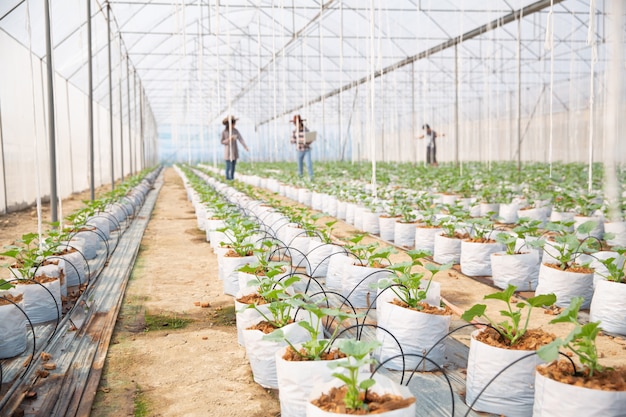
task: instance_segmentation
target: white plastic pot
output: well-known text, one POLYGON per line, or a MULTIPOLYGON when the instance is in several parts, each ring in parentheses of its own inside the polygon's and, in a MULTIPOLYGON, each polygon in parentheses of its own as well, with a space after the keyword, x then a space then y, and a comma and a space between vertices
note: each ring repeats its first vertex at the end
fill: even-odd
POLYGON ((540 261, 536 251, 507 255, 505 251, 500 251, 491 254, 491 263, 493 283, 497 288, 506 289, 508 285, 512 285, 516 286, 518 291, 534 291, 537 285, 540 261))
POLYGON ((543 263, 540 266, 538 278, 538 284, 535 291, 535 295, 554 293, 557 298, 555 305, 559 307, 568 307, 573 297, 583 297, 584 300, 580 309, 588 309, 590 305, 593 294, 593 272, 589 273, 572 272, 550 267, 543 263))
POLYGON ((583 416, 622 417, 626 416, 626 391, 610 391, 598 390, 562 383, 546 377, 536 371, 535 384, 535 392, 533 412, 533 417, 560 417, 583 416))
POLYGON ((601 328, 605 331, 622 335, 626 335, 626 284, 612 281, 603 280, 597 282, 590 306, 590 322, 601 321, 601 328))
POLYGON ((441 265, 449 263, 457 264, 460 262, 461 250, 461 239, 451 238, 439 234, 435 236, 433 254, 433 260, 441 265))
MULTIPOLYGON (((24 352, 27 346, 27 319, 23 312, 19 310, 18 306, 24 310, 23 302, 18 302, 17 306, 9 302, 5 302, 8 304, 0 305, 0 333, 3 337, 0 337, 0 359, 10 358, 18 355, 24 352)), ((14 290, 8 291, 0 291, 0 296, 10 293, 14 296, 18 292, 14 290)))
POLYGON ((392 217, 384 216, 384 215, 379 217, 379 226, 380 238, 387 241, 393 242, 395 234, 395 224, 399 216, 392 217))
POLYGON ((239 268, 249 263, 252 263, 256 261, 256 256, 252 255, 253 256, 221 256, 223 280, 223 290, 226 295, 235 296, 240 289, 239 278, 239 268))
POLYGON ((307 253, 308 262, 306 264, 306 273, 312 277, 325 277, 327 274, 329 264, 333 254, 345 251, 341 246, 325 243, 318 240, 311 240, 309 246, 307 253))
POLYGON ((362 230, 368 233, 377 235, 380 233, 379 220, 380 214, 372 212, 367 209, 363 211, 363 224, 362 230))
POLYGON ((377 288, 371 288, 372 284, 377 284, 378 280, 390 275, 394 272, 381 268, 376 268, 351 264, 347 264, 344 268, 344 275, 342 281, 342 295, 347 298, 353 307, 358 308, 367 308, 371 306, 375 309, 375 299, 377 292, 377 288))
POLYGON ((394 236, 394 243, 399 246, 404 248, 413 249, 415 243, 416 223, 405 223, 398 221, 395 223, 394 236))
POLYGON ((482 243, 467 241, 461 241, 461 253, 460 260, 461 272, 468 276, 488 276, 492 275, 491 262, 491 254, 502 250, 502 245, 496 242, 492 243, 482 243))
POLYGON ((327 289, 332 291, 341 292, 342 288, 342 279, 344 275, 345 267, 351 264, 355 261, 355 258, 347 255, 341 254, 333 254, 329 259, 329 261, 326 278, 326 282, 325 282, 327 289))
MULTIPOLYGON (((427 357, 442 367, 445 360, 445 347, 443 343, 434 344, 448 333, 451 319, 451 315, 437 315, 425 313, 398 306, 389 302, 382 302, 378 299, 377 304, 377 324, 376 337, 382 344, 380 351, 380 363, 397 355, 404 354, 415 354, 424 355, 432 348, 427 357), (381 328, 387 330, 395 337, 400 344, 402 351, 392 336, 381 328)), ((430 371, 437 368, 428 361, 416 356, 405 356, 405 370, 412 370, 419 364, 418 371, 430 371)), ((403 359, 399 357, 384 363, 385 368, 396 370, 403 370, 403 359)))
POLYGON ((258 310, 259 310, 266 316, 271 318, 272 317, 267 304, 263 304, 259 305, 255 308, 244 308, 249 306, 238 301, 238 299, 245 294, 239 293, 235 299, 236 329, 237 327, 238 342, 240 346, 246 346, 243 337, 243 331, 264 319, 263 317, 258 310))
POLYGON ((434 244, 435 236, 441 233, 443 229, 436 227, 424 227, 418 224, 415 228, 415 233, 414 246, 415 250, 420 250, 429 252, 431 255, 434 251, 434 244))
POLYGON ((518 220, 518 216, 519 204, 515 203, 509 203, 507 204, 500 204, 499 208, 498 217, 501 223, 509 224, 513 224, 518 220))
MULTIPOLYGON (((243 329, 243 338, 247 356, 250 362, 253 374, 254 381, 265 388, 278 389, 278 382, 276 372, 276 351, 287 345, 286 342, 278 342, 263 340, 264 333, 258 330, 243 329)), ((282 329, 287 339, 292 343, 300 343, 310 339, 309 333, 296 322, 283 327, 282 329)))
POLYGON ((28 284, 24 284, 16 283, 15 290, 23 295, 23 303, 24 309, 32 324, 37 324, 46 322, 60 320, 62 312, 60 285, 60 281, 56 279, 52 281, 40 284, 32 282, 28 284))
POLYGON ((617 222, 605 222, 604 227, 605 233, 609 233, 613 234, 613 238, 606 239, 606 243, 611 246, 619 246, 626 247, 626 221, 619 221, 617 222))
POLYGON ((65 278, 66 276, 67 287, 77 286, 80 284, 85 284, 87 279, 85 271, 85 260, 79 252, 75 251, 60 256, 65 262, 63 263, 65 278))
POLYGON ((517 360, 533 352, 532 351, 504 349, 488 345, 475 339, 475 336, 482 330, 477 330, 472 333, 469 351, 466 382, 466 404, 475 410, 510 417, 531 417, 533 409, 535 370, 536 366, 542 362, 536 354, 514 364, 503 372, 478 396, 485 386, 502 370, 517 360))

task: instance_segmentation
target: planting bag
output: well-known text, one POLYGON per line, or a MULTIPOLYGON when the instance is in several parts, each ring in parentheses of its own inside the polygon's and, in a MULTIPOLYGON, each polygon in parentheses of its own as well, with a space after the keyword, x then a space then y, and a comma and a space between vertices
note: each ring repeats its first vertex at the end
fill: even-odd
MULTIPOLYGON (((336 372, 340 372, 341 368, 330 369, 329 364, 337 362, 341 360, 323 361, 287 361, 283 359, 287 346, 277 351, 275 355, 276 365, 276 371, 278 384, 281 415, 287 417, 302 417, 306 416, 306 406, 307 400, 314 386, 318 384, 326 383, 333 380, 332 374, 336 372)), ((301 344, 297 344, 295 348, 299 348, 301 344)))
POLYGON ((346 220, 346 213, 347 203, 343 201, 338 201, 337 204, 337 213, 336 217, 341 220, 346 220))
MULTIPOLYGON (((10 358, 18 355, 24 352, 27 346, 27 322, 26 317, 23 312, 19 310, 17 306, 24 308, 23 302, 20 302, 16 305, 9 303, 5 305, 0 305, 0 333, 3 337, 0 337, 0 359, 10 358)), ((16 291, 12 290, 11 293, 15 295, 16 291)), ((3 292, 0 292, 1 297, 3 292)))
MULTIPOLYGON (((306 417, 348 417, 351 415, 345 414, 327 412, 320 409, 311 403, 311 401, 319 398, 322 393, 328 393, 331 388, 343 386, 345 384, 336 378, 327 383, 317 384, 313 388, 306 404, 306 417)), ((370 389, 370 390, 379 394, 383 394, 387 393, 401 396, 404 398, 410 398, 414 397, 406 386, 402 385, 378 373, 373 377, 376 382, 370 389)), ((416 417, 416 403, 412 402, 408 407, 377 414, 377 416, 388 417, 416 417)), ((370 374, 366 373, 361 375, 363 379, 369 378, 370 374)))
POLYGON ((500 204, 498 216, 501 223, 510 224, 514 223, 518 220, 518 216, 519 204, 515 203, 511 203, 507 204, 500 204))
POLYGON ((362 231, 364 230, 363 224, 365 208, 357 205, 355 208, 354 213, 354 223, 353 223, 355 228, 362 231))
POLYGON ((337 217, 338 204, 337 199, 337 198, 333 196, 327 195, 323 202, 323 212, 327 214, 332 217, 337 217))
POLYGON ((97 231, 96 232, 105 239, 108 239, 110 235, 110 229, 112 225, 112 221, 107 218, 103 215, 96 215, 88 219, 86 223, 87 225, 96 227, 97 231))
POLYGON ((354 217, 356 206, 354 203, 346 203, 346 208, 345 221, 349 224, 354 225, 354 217))
POLYGON ((458 264, 460 262, 461 248, 461 239, 450 238, 437 234, 434 239, 433 260, 442 265, 448 263, 458 264))
POLYGON ((60 292, 63 297, 67 296, 67 285, 65 276, 63 272, 64 266, 64 260, 60 259, 55 259, 59 264, 53 264, 43 265, 38 268, 35 273, 35 276, 45 276, 57 278, 59 279, 60 292))
POLYGON ((328 267, 331 257, 329 258, 331 254, 345 251, 341 246, 326 243, 316 240, 310 240, 309 247, 307 253, 308 262, 306 262, 306 273, 312 277, 324 277, 327 275, 328 267))
POLYGON ((377 293, 377 289, 370 288, 371 284, 377 283, 379 279, 383 278, 392 274, 394 272, 380 268, 374 268, 350 264, 345 266, 342 282, 342 295, 347 298, 354 308, 367 308, 371 305, 375 309, 375 297, 377 293))
POLYGON ((405 248, 412 249, 415 243, 416 223, 403 223, 398 221, 395 223, 394 236, 394 243, 399 246, 405 248))
POLYGON ((101 239, 98 235, 96 230, 90 231, 87 230, 76 233, 72 239, 72 243, 76 237, 83 240, 83 253, 86 259, 90 260, 97 258, 97 252, 100 248, 101 239))
POLYGON ((306 206, 310 206, 311 204, 312 195, 311 191, 305 188, 300 188, 298 191, 298 202, 306 206))
MULTIPOLYGON (((589 235, 598 239, 602 239, 604 234, 604 221, 603 217, 599 216, 590 216, 592 217, 584 216, 574 216, 574 226, 576 230, 580 225, 588 221, 592 221, 595 222, 595 227, 590 231, 589 235)), ((582 240, 588 236, 577 232, 577 237, 582 240)))
MULTIPOLYGON (((533 409, 535 369, 538 364, 542 363, 537 355, 521 360, 500 374, 486 389, 479 398, 478 395, 491 379, 510 364, 531 352, 527 351, 503 349, 485 344, 474 338, 481 330, 477 330, 472 333, 468 361, 466 383, 466 404, 475 410, 510 417, 531 417, 533 409), (478 397, 473 406, 470 404, 478 397)), ((562 403, 564 397, 559 399, 562 403)))
POLYGON ((344 275, 344 271, 346 266, 352 264, 355 260, 354 258, 347 255, 341 254, 334 254, 329 258, 329 262, 326 277, 326 281, 325 283, 328 290, 332 291, 341 292, 342 288, 342 279, 344 275))
POLYGON ((316 192, 312 192, 311 204, 311 208, 314 210, 321 211, 323 207, 323 194, 321 193, 316 192))
POLYGON ((235 296, 240 289, 239 280, 239 273, 238 269, 246 264, 256 262, 256 257, 254 256, 234 257, 221 256, 222 261, 223 285, 223 290, 226 295, 235 296))
POLYGON ((312 241, 319 241, 319 238, 306 236, 303 234, 293 238, 289 245, 289 249, 287 253, 291 259, 291 263, 293 267, 300 267, 305 268, 310 267, 308 257, 309 247, 312 241))
MULTIPOLYGON (((434 346, 427 357, 442 367, 445 361, 445 345, 441 342, 435 345, 439 340, 448 333, 451 319, 451 315, 434 315, 413 310, 377 300, 377 324, 391 333, 401 345, 401 350, 392 336, 380 328, 376 328, 376 338, 382 343, 379 360, 381 363, 396 355, 405 354, 416 354, 425 355, 434 346)), ((404 361, 405 370, 412 370, 419 364, 419 371, 428 371, 437 369, 433 364, 419 357, 407 356, 404 361)), ((403 359, 399 357, 384 363, 385 368, 396 370, 403 370, 403 359)))
POLYGON ((363 213, 363 226, 362 230, 368 233, 378 235, 380 232, 379 220, 380 214, 372 212, 366 209, 363 213))
POLYGON ((536 220, 541 222, 540 227, 544 227, 548 218, 548 211, 542 207, 537 208, 530 208, 522 209, 518 210, 517 214, 519 218, 528 218, 532 220, 536 220))
POLYGON ((465 241, 461 241, 461 253, 460 260, 461 272, 468 276, 488 276, 492 275, 491 264, 491 254, 502 250, 502 245, 498 243, 481 243, 465 241))
POLYGON ((391 217, 379 216, 379 226, 380 238, 384 240, 393 242, 395 233, 395 224, 398 217, 391 217))
POLYGON ((85 284, 87 279, 85 271, 85 260, 79 252, 72 252, 61 256, 65 262, 63 262, 65 278, 66 276, 67 287, 77 286, 80 284, 85 284))
POLYGON ((622 335, 626 335, 626 284, 604 280, 597 282, 590 307, 590 322, 601 321, 601 328, 605 331, 622 335))
MULTIPOLYGON (((252 369, 254 381, 265 388, 278 389, 278 384, 276 372, 276 351, 287 345, 287 342, 276 342, 263 340, 264 333, 258 330, 253 330, 243 329, 243 338, 246 351, 252 369)), ((292 343, 300 343, 309 339, 309 334, 306 330, 296 323, 292 323, 282 328, 286 338, 292 343)))
POLYGON ((267 304, 259 305, 258 304, 257 309, 251 308, 244 309, 247 305, 236 300, 245 294, 238 293, 235 299, 236 326, 237 328, 238 342, 240 346, 245 346, 245 344, 242 331, 264 319, 258 310, 260 310, 266 317, 272 318, 272 314, 270 312, 267 304))
POLYGON ((415 229, 415 241, 414 248, 417 250, 421 250, 429 252, 431 255, 434 251, 434 241, 436 235, 442 232, 442 228, 430 227, 421 227, 417 226, 415 229))
POLYGON ((581 273, 565 271, 546 266, 545 264, 541 264, 538 277, 538 282, 535 293, 537 295, 554 293, 557 298, 555 305, 559 307, 568 307, 572 298, 579 296, 584 299, 581 309, 588 309, 590 305, 593 294, 593 273, 581 273))
POLYGON ((29 284, 16 284, 15 290, 23 294, 23 299, 24 309, 30 320, 33 324, 37 324, 60 319, 62 312, 61 301, 60 282, 57 278, 56 280, 40 284, 33 283, 29 284))
POLYGON ((582 264, 589 264, 589 267, 594 269, 594 275, 593 284, 595 289, 598 281, 608 279, 605 277, 609 275, 608 270, 604 264, 599 261, 602 260, 606 260, 614 257, 613 263, 621 270, 624 266, 624 256, 619 255, 619 253, 612 251, 598 251, 592 255, 582 254, 577 258, 577 263, 582 264))
POLYGON ((508 255, 503 251, 491 253, 491 262, 493 282, 495 286, 502 289, 506 289, 508 285, 515 285, 519 291, 534 291, 537 285, 540 261, 536 251, 531 252, 508 255))
POLYGON ((533 412, 533 417, 560 417, 583 416, 622 417, 626 416, 626 392, 622 391, 617 392, 598 390, 561 383, 546 377, 537 372, 535 382, 535 394, 533 412))
POLYGON ((611 246, 619 246, 626 247, 626 221, 619 222, 608 222, 604 223, 604 227, 605 233, 610 233, 614 235, 613 238, 606 239, 606 243, 611 246))

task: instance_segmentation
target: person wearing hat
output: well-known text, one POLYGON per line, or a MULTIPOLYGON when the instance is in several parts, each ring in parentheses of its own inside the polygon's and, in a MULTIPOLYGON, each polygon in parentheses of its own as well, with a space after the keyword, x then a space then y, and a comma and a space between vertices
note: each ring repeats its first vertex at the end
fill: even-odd
POLYGON ((234 180, 234 177, 236 162, 239 156, 237 141, 241 143, 245 150, 249 151, 248 147, 239 132, 235 127, 235 124, 238 119, 231 115, 222 120, 225 127, 221 137, 221 142, 225 147, 224 157, 226 165, 225 174, 226 180, 234 180))
MULTIPOLYGON (((426 151, 427 164, 434 166, 438 166, 436 158, 436 139, 438 136, 437 132, 431 129, 428 124, 424 124, 421 128, 426 132, 417 138, 422 139, 425 137, 429 139, 427 144, 426 151)), ((444 132, 441 136, 445 136, 444 132)))
POLYGON ((291 143, 296 145, 296 147, 298 154, 298 173, 301 178, 303 175, 303 165, 305 158, 306 161, 308 173, 310 180, 313 180, 313 172, 311 156, 311 149, 310 144, 306 142, 305 133, 309 131, 304 125, 304 121, 299 114, 293 116, 292 123, 296 126, 291 137, 291 143))

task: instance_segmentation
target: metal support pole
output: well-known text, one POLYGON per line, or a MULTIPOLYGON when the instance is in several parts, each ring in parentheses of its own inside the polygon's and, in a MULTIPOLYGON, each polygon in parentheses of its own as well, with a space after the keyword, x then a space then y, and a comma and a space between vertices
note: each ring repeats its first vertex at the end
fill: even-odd
POLYGON ((50 170, 50 194, 51 222, 54 223, 58 222, 58 204, 57 187, 56 164, 56 149, 55 126, 54 92, 53 89, 53 72, 52 53, 51 40, 50 19, 49 0, 44 0, 45 18, 46 47, 47 67, 47 80, 48 124, 49 146, 50 170))
POLYGON ((140 84, 140 140, 141 166, 142 171, 146 165, 145 157, 144 140, 145 140, 144 135, 144 101, 145 99, 143 90, 140 84))
POLYGON ((521 172, 521 107, 522 103, 521 96, 521 33, 521 25, 522 17, 517 21, 518 25, 517 54, 517 121, 518 156, 517 166, 518 172, 521 172))
POLYGON ((127 116, 128 124, 128 131, 129 153, 129 159, 130 163, 129 167, 130 171, 131 176, 133 172, 132 153, 132 138, 131 131, 132 133, 131 124, 131 117, 130 94, 130 77, 129 62, 129 58, 127 54, 126 59, 127 85, 127 104, 128 118, 127 116))
POLYGON ((8 211, 7 184, 6 177, 6 169, 4 151, 4 144, 2 124, 2 116, 1 103, 0 105, 0 162, 2 165, 2 180, 3 188, 4 206, 4 210, 2 213, 6 214, 8 211))
POLYGON ((123 77, 122 72, 122 67, 123 57, 121 51, 121 34, 119 34, 119 49, 120 47, 119 72, 118 86, 119 92, 119 108, 120 130, 120 156, 121 178, 121 182, 123 183, 125 178, 124 165, 124 145, 123 106, 122 80, 123 77))
POLYGON ((460 145, 460 129, 459 122, 460 124, 459 115, 459 90, 460 86, 459 79, 459 72, 458 63, 459 59, 458 54, 458 44, 455 44, 455 163, 458 167, 459 163, 460 145))
POLYGON ((88 64, 88 141, 89 163, 90 198, 92 202, 95 198, 95 185, 94 142, 93 111, 93 71, 92 48, 92 35, 91 12, 91 0, 86 0, 87 6, 87 30, 88 64))
POLYGON ((110 5, 107 0, 106 8, 107 6, 107 16, 108 56, 108 76, 109 98, 109 122, 110 144, 110 162, 111 184, 112 191, 115 187, 114 162, 114 143, 113 122, 113 118, 112 77, 111 38, 110 10, 111 11, 110 5))
MULTIPOLYGON (((415 145, 416 151, 418 147, 416 140, 417 134, 416 136, 415 115, 415 76, 414 61, 411 64, 411 99, 412 97, 411 104, 411 138, 415 145)), ((417 151, 415 154, 416 160, 415 158, 415 163, 417 163, 417 151)))

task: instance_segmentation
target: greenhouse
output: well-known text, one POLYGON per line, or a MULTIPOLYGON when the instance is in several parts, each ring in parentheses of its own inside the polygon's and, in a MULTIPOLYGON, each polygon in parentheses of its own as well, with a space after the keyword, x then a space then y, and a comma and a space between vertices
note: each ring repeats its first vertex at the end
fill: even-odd
POLYGON ((302 417, 362 415, 403 416, 625 416, 626 399, 626 4, 621 0, 298 0, 1 0, 0 5, 0 341, 0 416, 267 416, 302 417))

